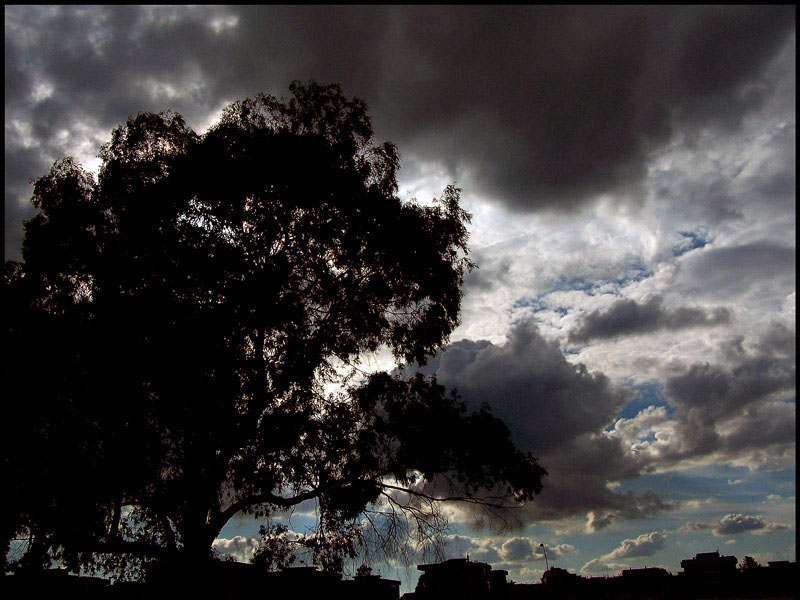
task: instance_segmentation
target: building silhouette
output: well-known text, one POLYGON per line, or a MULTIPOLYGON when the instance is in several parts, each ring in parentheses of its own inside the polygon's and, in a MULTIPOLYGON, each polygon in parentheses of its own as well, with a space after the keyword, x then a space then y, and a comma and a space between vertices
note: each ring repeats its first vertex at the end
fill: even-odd
POLYGON ((423 600, 427 599, 446 600, 452 599, 467 600, 503 600, 508 598, 507 570, 495 570, 487 563, 471 561, 467 558, 458 558, 439 563, 418 565, 418 569, 423 572, 418 581, 415 592, 402 596, 406 600, 423 600))
POLYGON ((681 561, 681 567, 685 570, 679 574, 679 577, 707 583, 721 583, 735 576, 737 568, 737 560, 735 556, 721 556, 717 550, 716 552, 700 553, 691 559, 685 559, 681 561))
POLYGON ((763 600, 788 600, 796 597, 797 562, 781 561, 770 562, 767 566, 738 571, 736 556, 721 556, 718 552, 698 553, 694 558, 681 561, 682 572, 675 575, 660 567, 649 567, 623 570, 620 575, 609 577, 584 577, 556 567, 546 569, 539 583, 518 583, 507 580, 508 571, 494 569, 486 563, 470 561, 466 558, 449 560, 441 563, 417 565, 422 572, 415 591, 403 595, 402 600, 659 600, 737 599, 756 598, 763 600))
MULTIPOLYGON (((797 566, 795 561, 771 561, 767 565, 738 570, 735 556, 723 556, 716 552, 709 552, 681 561, 682 571, 675 576, 659 566, 624 570, 620 575, 609 577, 584 577, 556 567, 546 569, 539 583, 518 583, 508 580, 508 572, 468 558, 453 559, 438 563, 417 565, 421 574, 414 592, 404 594, 402 600, 740 600, 748 599, 785 600, 796 598, 797 566)), ((8 575, 0 578, 0 598, 47 598, 78 597, 88 600, 157 600, 180 597, 206 597, 218 600, 284 600, 400 600, 400 582, 363 572, 352 579, 343 579, 341 575, 320 571, 314 567, 296 567, 267 573, 253 565, 233 562, 211 561, 202 573, 179 572, 165 566, 151 571, 146 582, 114 582, 94 577, 79 577, 58 569, 8 575)))

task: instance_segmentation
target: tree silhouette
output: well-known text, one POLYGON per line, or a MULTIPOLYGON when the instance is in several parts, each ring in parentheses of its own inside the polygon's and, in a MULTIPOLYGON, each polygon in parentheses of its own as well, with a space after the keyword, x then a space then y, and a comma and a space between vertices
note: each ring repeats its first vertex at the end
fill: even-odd
POLYGON ((4 288, 11 357, 6 362, 7 401, 13 406, 5 427, 3 541, 25 540, 13 567, 43 565, 56 557, 72 568, 100 565, 108 571, 150 560, 179 560, 198 565, 209 557, 213 540, 231 518, 245 512, 263 520, 263 537, 256 560, 268 563, 286 558, 288 543, 305 545, 317 563, 335 571, 360 543, 435 530, 438 503, 458 499, 494 508, 532 500, 545 473, 534 458, 516 450, 505 426, 485 409, 472 414, 433 379, 357 371, 358 357, 386 346, 399 361, 420 362, 441 347, 458 322, 463 274, 474 265, 467 259, 467 213, 459 207, 459 190, 450 186, 432 207, 397 199, 398 153, 392 144, 375 145, 365 103, 345 98, 338 86, 294 83, 288 100, 263 95, 231 104, 207 134, 197 136, 176 113, 141 114, 116 129, 100 153, 103 162, 96 181, 69 157, 34 183, 32 202, 39 212, 26 223, 22 263, 6 263, 4 288), (306 500, 318 503, 319 525, 315 533, 291 541, 269 518, 306 500))
POLYGON ((742 560, 737 569, 741 572, 747 571, 761 567, 760 563, 750 556, 745 556, 742 560))

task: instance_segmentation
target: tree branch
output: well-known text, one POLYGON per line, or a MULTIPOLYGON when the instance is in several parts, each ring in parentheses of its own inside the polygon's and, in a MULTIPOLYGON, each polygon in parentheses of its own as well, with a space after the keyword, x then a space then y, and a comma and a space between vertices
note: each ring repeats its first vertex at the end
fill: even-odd
POLYGON ((378 484, 383 488, 398 491, 412 495, 430 502, 462 502, 482 505, 490 508, 505 509, 518 507, 517 505, 500 502, 504 498, 497 496, 482 497, 462 496, 455 496, 437 497, 418 491, 406 488, 383 483, 378 484))
POLYGON ((284 508, 294 506, 306 500, 313 499, 319 495, 319 489, 315 488, 306 492, 301 493, 293 497, 287 498, 276 495, 270 492, 259 494, 245 498, 236 502, 223 511, 219 512, 214 519, 210 522, 211 527, 219 530, 237 513, 250 507, 260 504, 270 504, 284 508))

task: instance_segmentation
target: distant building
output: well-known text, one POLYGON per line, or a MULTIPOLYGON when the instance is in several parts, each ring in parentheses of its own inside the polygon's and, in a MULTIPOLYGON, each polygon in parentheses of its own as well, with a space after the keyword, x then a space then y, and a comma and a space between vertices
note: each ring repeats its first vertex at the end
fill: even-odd
MULTIPOLYGON (((400 580, 384 579, 378 575, 360 575, 351 580, 343 580, 340 574, 327 573, 310 566, 288 568, 281 571, 266 573, 264 577, 265 587, 261 590, 269 590, 270 597, 281 598, 324 600, 399 600, 400 580)), ((253 598, 252 593, 246 600, 253 598)))
POLYGON ((404 598, 416 600, 508 600, 507 570, 495 570, 487 563, 471 561, 467 558, 450 559, 442 563, 418 565, 418 569, 423 572, 418 581, 414 595, 404 595, 404 598))
POLYGON ((632 581, 654 581, 668 579, 672 576, 666 569, 659 567, 644 567, 646 568, 628 569, 622 571, 623 580, 632 581))
POLYGON ((696 583, 704 583, 708 584, 721 583, 735 578, 737 571, 737 566, 738 562, 735 556, 721 556, 717 550, 716 552, 699 553, 692 559, 685 559, 681 561, 681 567, 685 570, 678 573, 679 578, 690 579, 696 583))
POLYGON ((560 586, 573 585, 583 578, 577 574, 573 574, 562 568, 552 567, 544 572, 541 580, 543 585, 548 586, 560 586))
POLYGON ((730 573, 734 571, 738 562, 735 556, 723 556, 717 551, 712 552, 702 553, 697 553, 693 559, 685 559, 681 561, 681 567, 688 573, 706 573, 710 572, 725 573, 730 573))
POLYGON ((353 580, 343 580, 340 585, 347 599, 352 600, 373 600, 377 599, 390 600, 399 600, 400 580, 385 579, 378 575, 368 575, 357 575, 353 580))

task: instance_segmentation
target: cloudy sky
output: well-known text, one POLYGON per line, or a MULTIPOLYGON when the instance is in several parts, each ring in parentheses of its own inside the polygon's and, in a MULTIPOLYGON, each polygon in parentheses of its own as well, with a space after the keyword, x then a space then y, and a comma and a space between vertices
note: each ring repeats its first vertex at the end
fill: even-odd
MULTIPOLYGON (((391 139, 401 151, 400 197, 428 200, 456 181, 472 217, 471 254, 480 267, 466 280, 462 322, 447 349, 426 366, 474 407, 485 401, 508 423, 518 444, 538 456, 550 473, 542 496, 519 514, 519 527, 503 536, 470 528, 456 512, 448 554, 489 561, 518 581, 538 580, 544 568, 542 543, 552 564, 585 574, 606 574, 630 566, 662 566, 677 572, 680 560, 710 549, 760 560, 795 559, 795 111, 795 7, 566 7, 43 7, 5 8, 5 257, 19 259, 23 220, 31 215, 29 178, 39 176, 66 154, 95 170, 97 149, 130 114, 173 108, 199 133, 215 121, 225 104, 261 92, 287 96, 291 80, 333 82, 369 104, 378 142, 391 139)), ((250 552, 253 526, 239 522, 225 530, 217 548, 240 557, 250 552)), ((416 578, 413 568, 402 576, 406 591, 416 578)))

